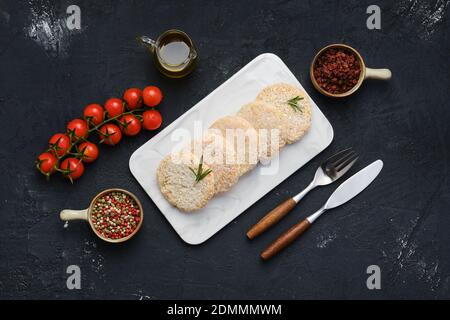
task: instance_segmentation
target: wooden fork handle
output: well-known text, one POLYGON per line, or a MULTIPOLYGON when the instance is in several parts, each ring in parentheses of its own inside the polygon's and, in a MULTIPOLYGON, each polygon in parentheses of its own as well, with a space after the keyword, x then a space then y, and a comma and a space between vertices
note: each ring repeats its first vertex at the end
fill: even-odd
POLYGON ((261 254, 261 257, 264 261, 269 259, 289 245, 309 228, 311 224, 306 218, 304 220, 297 224, 292 227, 284 233, 267 247, 261 254))
POLYGON ((247 232, 247 236, 250 240, 254 238, 261 234, 279 221, 289 212, 296 206, 297 202, 292 198, 289 198, 279 205, 267 214, 258 222, 247 232))

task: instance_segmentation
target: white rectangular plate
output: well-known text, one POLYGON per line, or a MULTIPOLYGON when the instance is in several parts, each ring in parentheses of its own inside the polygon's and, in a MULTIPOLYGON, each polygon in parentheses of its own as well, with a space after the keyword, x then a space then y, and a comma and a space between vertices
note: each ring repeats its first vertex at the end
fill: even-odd
POLYGON ((262 166, 258 165, 255 169, 242 177, 230 191, 215 196, 205 207, 198 211, 190 213, 181 212, 166 201, 159 189, 156 177, 156 171, 161 159, 170 153, 177 141, 172 141, 171 134, 176 128, 182 128, 194 132, 194 121, 201 121, 205 130, 216 120, 224 116, 234 114, 246 103, 253 101, 261 89, 272 84, 282 82, 289 83, 303 88, 296 78, 279 57, 273 54, 267 53, 258 56, 202 100, 133 153, 129 162, 130 169, 132 173, 178 234, 186 242, 193 245, 202 243, 211 237, 271 190, 327 147, 333 139, 333 128, 315 103, 311 99, 312 107, 312 124, 310 130, 301 140, 282 149, 279 160, 279 168, 275 175, 261 175, 262 166))

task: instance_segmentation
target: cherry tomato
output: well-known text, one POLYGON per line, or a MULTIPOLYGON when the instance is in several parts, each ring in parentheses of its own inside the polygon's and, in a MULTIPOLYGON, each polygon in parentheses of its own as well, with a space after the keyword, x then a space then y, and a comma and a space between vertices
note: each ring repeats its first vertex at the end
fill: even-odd
POLYGON ((143 98, 144 104, 150 107, 153 107, 158 105, 161 101, 163 97, 161 90, 158 87, 154 86, 149 86, 145 88, 144 89, 142 94, 143 98))
POLYGON ((58 156, 61 156, 70 148, 71 144, 69 136, 65 134, 61 133, 57 133, 51 137, 49 141, 49 145, 51 149, 52 152, 55 153, 55 150, 58 156))
POLYGON ((128 109, 133 110, 141 107, 142 105, 142 92, 140 89, 136 88, 130 88, 125 91, 123 96, 123 100, 127 103, 128 109))
POLYGON ((56 157, 51 153, 49 152, 45 152, 38 156, 37 161, 37 165, 39 170, 44 174, 50 174, 54 172, 55 170, 55 165, 57 161, 56 157))
POLYGON ((154 110, 147 110, 149 111, 145 111, 142 115, 143 119, 143 125, 144 129, 149 130, 154 130, 158 129, 161 125, 162 121, 162 117, 161 115, 158 111, 154 110))
POLYGON ((81 143, 78 147, 78 151, 83 152, 83 156, 82 158, 83 162, 90 163, 95 161, 98 157, 99 152, 98 147, 93 143, 88 141, 81 143))
POLYGON ((138 118, 135 116, 131 114, 126 114, 128 115, 125 115, 120 118, 120 122, 122 123, 121 128, 123 133, 127 136, 133 136, 138 134, 141 130, 141 124, 138 118))
POLYGON ((86 121, 81 119, 74 119, 68 123, 67 128, 68 133, 73 132, 74 137, 77 138, 82 138, 80 137, 87 138, 89 134, 89 132, 88 125, 86 121))
POLYGON ((72 180, 75 180, 81 177, 81 176, 84 172, 84 166, 81 160, 80 159, 72 158, 68 158, 64 159, 60 166, 60 169, 64 170, 68 170, 68 172, 64 173, 64 176, 72 180))
POLYGON ((117 126, 113 124, 107 123, 100 128, 101 133, 100 138, 104 141, 102 142, 112 146, 118 144, 122 138, 122 134, 118 126, 117 126))
POLYGON ((86 120, 90 118, 89 123, 94 125, 96 126, 103 122, 104 118, 104 110, 102 106, 98 104, 90 104, 85 107, 85 108, 83 113, 86 120))
POLYGON ((124 112, 124 104, 122 100, 118 98, 110 98, 110 99, 106 101, 105 106, 104 106, 106 111, 107 111, 110 118, 112 118, 118 116, 124 112))

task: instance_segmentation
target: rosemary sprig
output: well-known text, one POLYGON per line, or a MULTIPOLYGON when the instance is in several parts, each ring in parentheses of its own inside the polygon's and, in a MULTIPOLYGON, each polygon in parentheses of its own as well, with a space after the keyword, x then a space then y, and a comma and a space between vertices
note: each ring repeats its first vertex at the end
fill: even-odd
POLYGON ((299 101, 304 99, 303 97, 297 96, 287 101, 287 104, 292 107, 294 111, 304 112, 303 111, 302 109, 298 104, 299 101))
POLYGON ((203 171, 203 154, 200 159, 200 161, 197 170, 194 169, 190 167, 189 168, 196 178, 196 183, 200 182, 203 179, 209 174, 213 171, 210 169, 203 171))

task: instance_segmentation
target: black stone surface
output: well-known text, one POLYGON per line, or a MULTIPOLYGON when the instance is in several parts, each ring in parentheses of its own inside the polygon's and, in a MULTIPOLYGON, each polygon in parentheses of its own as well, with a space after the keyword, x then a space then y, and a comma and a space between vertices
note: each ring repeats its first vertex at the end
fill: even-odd
POLYGON ((82 12, 82 30, 75 32, 62 27, 58 36, 57 20, 66 18, 66 9, 73 1, 2 1, 0 5, 0 108, 1 122, 0 145, 1 194, 0 209, 0 298, 44 298, 203 299, 240 298, 259 299, 345 298, 450 298, 450 192, 449 169, 450 156, 449 55, 449 1, 288 1, 76 1, 82 12), (111 96, 120 96, 126 87, 155 84, 163 90, 165 98, 160 107, 165 127, 255 57, 263 52, 272 52, 280 56, 302 83, 334 127, 335 137, 332 145, 203 245, 190 246, 182 242, 129 172, 128 160, 132 152, 157 133, 146 132, 113 148, 102 147, 99 162, 88 166, 85 176, 73 185, 57 177, 48 182, 34 169, 33 162, 53 133, 63 130, 70 119, 79 117, 85 104, 104 101, 111 96), (379 158, 386 163, 381 175, 367 190, 352 201, 326 215, 298 241, 273 261, 265 264, 258 259, 259 252, 279 233, 320 206, 337 184, 315 190, 281 223, 264 236, 252 242, 246 240, 245 231, 267 210, 305 186, 322 160, 333 152, 350 145, 362 154, 356 170, 379 158), (86 223, 70 223, 66 230, 57 215, 62 208, 85 208, 96 193, 109 187, 122 187, 135 193, 142 201, 146 215, 144 226, 136 238, 124 245, 108 245, 95 237, 86 223), (369 67, 389 67, 394 75, 390 82, 367 81, 358 93, 348 99, 337 101, 327 99, 314 90, 309 80, 308 67, 316 51, 325 45, 337 42, 347 43, 359 49, 369 67), (183 80, 167 80, 155 70, 150 55, 133 41, 137 34, 155 36, 170 28, 179 28, 191 35, 198 47, 200 59, 194 74, 183 80), (368 30, 366 9, 369 4, 378 4, 382 11, 382 30, 368 30), (66 267, 80 265, 82 276, 82 290, 67 290, 66 285, 66 267), (366 268, 372 264, 380 265, 382 290, 368 290, 366 268), (42 21, 49 21, 52 38, 33 38, 33 25, 43 27, 42 21))

